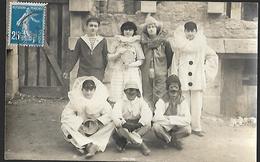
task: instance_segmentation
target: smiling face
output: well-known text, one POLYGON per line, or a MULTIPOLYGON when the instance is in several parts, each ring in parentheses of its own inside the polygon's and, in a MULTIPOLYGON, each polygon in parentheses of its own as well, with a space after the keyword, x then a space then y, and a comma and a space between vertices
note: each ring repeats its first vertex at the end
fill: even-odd
POLYGON ((123 31, 123 35, 127 37, 132 37, 134 34, 134 30, 132 29, 126 29, 123 31))
POLYGON ((150 35, 148 36, 153 36, 157 35, 157 28, 156 24, 152 23, 154 24, 148 24, 147 27, 147 33, 150 35))
POLYGON ((168 89, 170 97, 176 97, 180 94, 179 93, 180 88, 177 82, 174 82, 169 85, 169 89, 168 89))
POLYGON ((85 98, 90 99, 92 98, 95 92, 96 88, 95 82, 92 80, 85 80, 82 85, 82 93, 85 98))
POLYGON ((133 88, 129 88, 124 91, 127 97, 127 99, 131 101, 135 99, 138 95, 138 90, 133 88))
POLYGON ((96 36, 97 32, 99 28, 99 26, 98 22, 93 21, 89 21, 91 22, 88 22, 87 27, 87 32, 89 36, 96 36))
POLYGON ((83 96, 88 99, 91 99, 93 97, 95 90, 96 89, 82 89, 83 96))
POLYGON ((188 40, 193 40, 194 39, 196 34, 197 34, 197 30, 195 29, 191 30, 187 30, 185 29, 184 31, 185 35, 188 40))

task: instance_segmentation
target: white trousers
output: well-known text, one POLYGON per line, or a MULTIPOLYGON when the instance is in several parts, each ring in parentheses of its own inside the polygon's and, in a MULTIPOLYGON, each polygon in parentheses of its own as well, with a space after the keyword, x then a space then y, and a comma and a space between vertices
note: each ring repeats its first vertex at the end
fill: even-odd
POLYGON ((186 101, 187 99, 188 106, 189 104, 191 115, 191 129, 194 131, 200 131, 202 130, 201 125, 201 114, 202 108, 203 92, 199 90, 190 90, 186 91, 183 91, 182 93, 185 98, 186 101))

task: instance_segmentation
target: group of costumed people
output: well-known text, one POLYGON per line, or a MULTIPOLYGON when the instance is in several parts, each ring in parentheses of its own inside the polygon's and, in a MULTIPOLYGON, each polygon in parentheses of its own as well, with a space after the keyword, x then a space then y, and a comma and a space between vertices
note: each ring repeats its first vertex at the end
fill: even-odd
POLYGON ((200 120, 202 107, 202 96, 208 82, 212 81, 216 75, 218 70, 218 58, 215 52, 207 45, 205 37, 201 31, 194 22, 189 22, 177 28, 174 33, 174 39, 170 41, 167 38, 167 34, 163 29, 162 23, 148 14, 144 24, 141 25, 143 29, 141 35, 137 35, 137 27, 133 22, 127 21, 121 25, 121 35, 116 35, 110 51, 108 52, 106 39, 96 34, 98 28, 101 22, 96 18, 91 18, 87 20, 87 34, 79 39, 76 45, 73 55, 72 63, 68 66, 68 70, 63 74, 64 78, 68 78, 68 74, 79 58, 80 61, 78 77, 75 81, 71 91, 68 93, 69 101, 62 113, 61 118, 61 128, 64 134, 64 138, 75 146, 80 152, 85 154, 86 158, 92 157, 98 152, 104 152, 111 136, 114 141, 116 147, 119 152, 124 152, 128 144, 137 145, 143 155, 149 155, 151 151, 142 138, 145 134, 152 130, 158 139, 160 139, 165 147, 172 146, 179 150, 183 150, 183 145, 180 139, 189 135, 192 133, 199 136, 203 136, 200 120), (102 82, 108 61, 114 66, 111 76, 110 92, 102 82))

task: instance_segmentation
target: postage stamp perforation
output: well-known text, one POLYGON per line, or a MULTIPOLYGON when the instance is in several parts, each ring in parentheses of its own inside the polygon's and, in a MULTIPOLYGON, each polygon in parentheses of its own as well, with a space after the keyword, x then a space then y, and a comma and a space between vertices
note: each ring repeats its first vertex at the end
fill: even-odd
POLYGON ((9 3, 9 13, 10 17, 9 15, 8 29, 8 45, 11 45, 10 38, 9 40, 11 33, 11 22, 12 8, 11 7, 12 3, 15 3, 13 2, 11 3, 9 3))
POLYGON ((10 2, 10 5, 22 5, 29 6, 27 5, 36 6, 45 6, 49 3, 45 3, 31 2, 10 2))
POLYGON ((49 3, 26 2, 10 2, 9 5, 9 11, 10 17, 8 25, 8 45, 16 45, 32 47, 40 47, 44 46, 45 36, 45 27, 46 11, 46 7, 49 3))

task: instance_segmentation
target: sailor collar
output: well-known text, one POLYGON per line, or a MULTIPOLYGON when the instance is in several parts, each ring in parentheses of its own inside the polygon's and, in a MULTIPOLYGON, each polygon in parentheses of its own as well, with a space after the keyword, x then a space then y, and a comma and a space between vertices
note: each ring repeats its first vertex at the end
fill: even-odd
POLYGON ((95 41, 92 49, 91 46, 90 40, 87 34, 83 36, 80 37, 83 39, 83 40, 88 46, 92 53, 93 51, 98 44, 105 38, 103 37, 98 35, 94 37, 95 39, 95 41))

